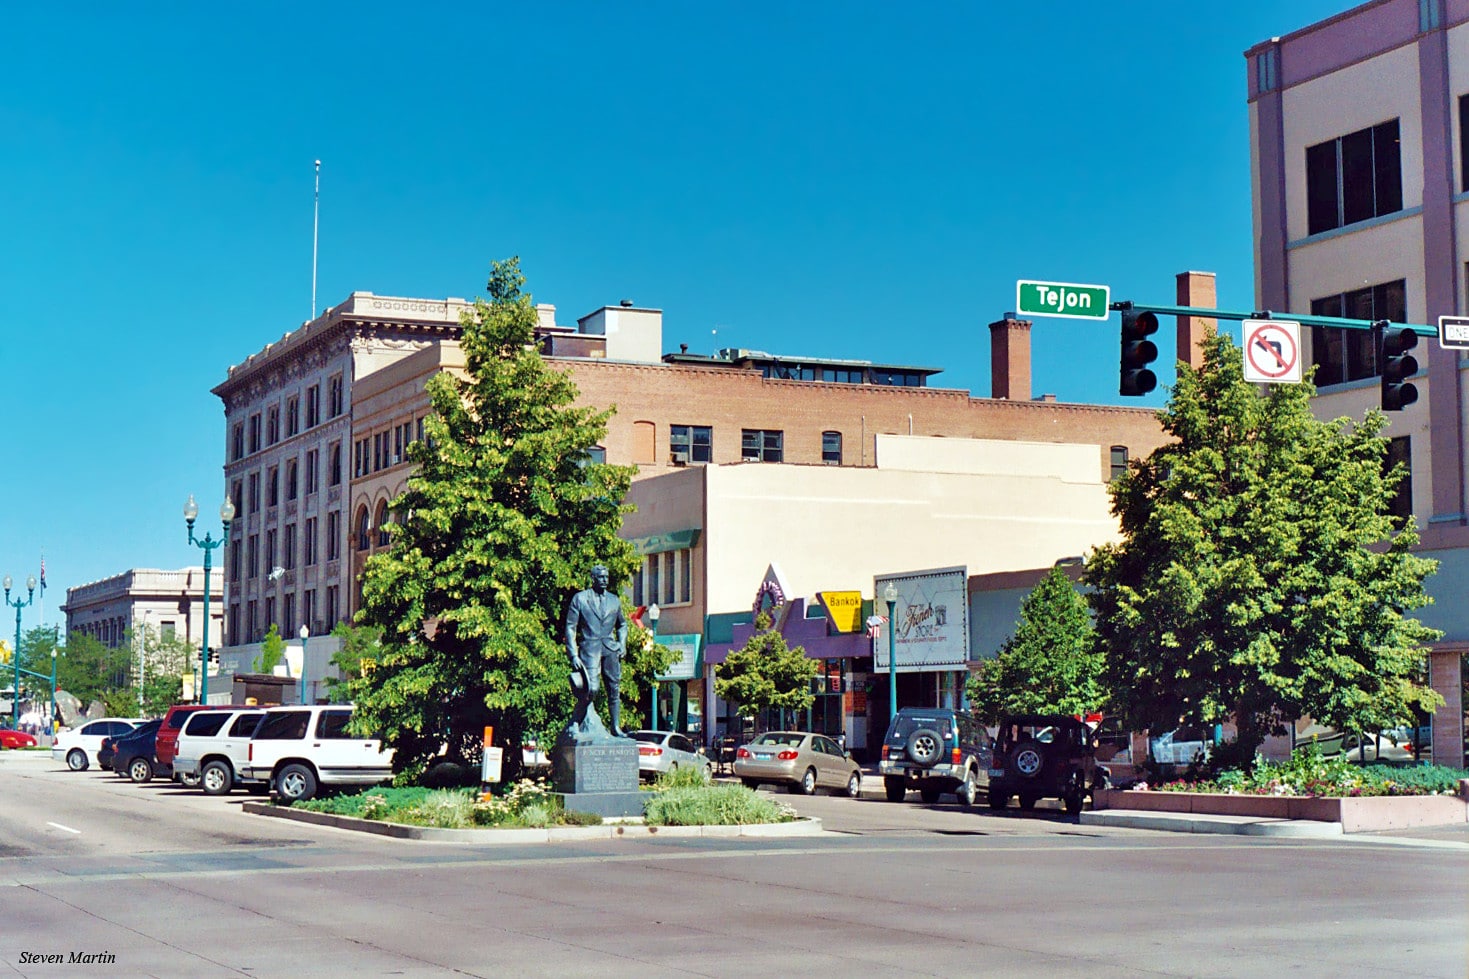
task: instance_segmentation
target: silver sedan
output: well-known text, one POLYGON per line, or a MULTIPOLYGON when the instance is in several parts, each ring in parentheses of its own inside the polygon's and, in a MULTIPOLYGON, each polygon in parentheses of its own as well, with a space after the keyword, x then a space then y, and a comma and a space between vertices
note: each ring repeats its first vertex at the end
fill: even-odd
POLYGON ((641 730, 630 732, 629 736, 638 742, 640 777, 649 778, 680 768, 701 770, 708 777, 710 764, 707 758, 698 752, 697 747, 684 735, 668 731, 641 730))
POLYGON ((764 783, 783 783, 793 792, 811 795, 821 787, 856 799, 860 794, 861 768, 829 737, 805 732, 768 732, 737 750, 733 773, 748 787, 755 788, 764 783))

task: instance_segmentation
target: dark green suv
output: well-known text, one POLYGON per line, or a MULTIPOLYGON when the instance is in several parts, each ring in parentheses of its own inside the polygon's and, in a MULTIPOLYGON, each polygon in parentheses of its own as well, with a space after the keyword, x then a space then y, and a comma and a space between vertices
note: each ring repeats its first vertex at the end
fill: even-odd
POLYGON ((908 790, 916 789, 925 803, 933 804, 942 793, 951 792, 965 805, 973 805, 979 788, 988 783, 992 744, 990 736, 968 713, 944 708, 904 708, 892 719, 883 744, 879 768, 889 801, 903 801, 908 790))

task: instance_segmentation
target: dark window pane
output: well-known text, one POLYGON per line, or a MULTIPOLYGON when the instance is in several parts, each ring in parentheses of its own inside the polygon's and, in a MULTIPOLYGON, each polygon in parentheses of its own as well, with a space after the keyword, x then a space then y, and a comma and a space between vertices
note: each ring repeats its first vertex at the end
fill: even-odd
POLYGON ((1339 227, 1336 140, 1310 147, 1306 150, 1308 233, 1313 234, 1339 227))
POLYGON ((1384 319, 1396 323, 1403 323, 1407 321, 1406 304, 1406 280, 1397 280, 1374 287, 1373 294, 1374 319, 1384 319))
POLYGON ((1459 124, 1461 167, 1461 191, 1469 192, 1469 95, 1462 95, 1459 99, 1459 124))
POLYGON ((253 736, 256 740, 296 740, 305 738, 309 719, 309 711, 286 711, 265 715, 253 736))
POLYGON ((1401 162, 1398 120, 1394 119, 1372 128, 1375 177, 1375 215, 1382 215, 1394 213, 1402 209, 1401 162))
POLYGON ((1371 130, 1361 130, 1341 138, 1342 188, 1343 207, 1342 218, 1344 224, 1350 224, 1376 216, 1374 200, 1373 138, 1371 130))
POLYGON ((194 713, 184 730, 189 736, 210 737, 217 735, 230 715, 224 712, 206 712, 194 713))

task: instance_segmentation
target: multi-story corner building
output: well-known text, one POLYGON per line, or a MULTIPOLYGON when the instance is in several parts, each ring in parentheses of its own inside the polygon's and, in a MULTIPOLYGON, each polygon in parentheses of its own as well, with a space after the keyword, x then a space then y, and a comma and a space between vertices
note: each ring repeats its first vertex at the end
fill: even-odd
MULTIPOLYGON (((137 634, 144 628, 165 638, 176 636, 194 644, 203 643, 204 621, 204 571, 201 566, 174 570, 134 569, 97 581, 69 588, 62 610, 66 617, 66 634, 81 633, 92 636, 112 648, 121 645, 129 633, 137 634)), ((209 639, 212 652, 225 645, 222 574, 210 573, 209 639)))
MULTIPOLYGON (((1256 307, 1273 311, 1431 324, 1440 316, 1469 313, 1469 3, 1464 0, 1375 0, 1289 34, 1264 41, 1246 51, 1256 263, 1256 307)), ((1469 578, 1469 467, 1466 463, 1465 361, 1459 352, 1425 339, 1417 346, 1419 402, 1391 416, 1392 460, 1408 463, 1413 477, 1400 494, 1397 512, 1417 518, 1423 553, 1441 562, 1427 586, 1437 603, 1418 614, 1446 634, 1431 652, 1431 684, 1447 701, 1433 718, 1433 757, 1440 762, 1462 764, 1466 759, 1465 689, 1469 684, 1469 611, 1459 599, 1469 578)), ((1373 332, 1314 328, 1302 339, 1307 362, 1316 365, 1320 417, 1357 416, 1379 403, 1379 337, 1373 332)))

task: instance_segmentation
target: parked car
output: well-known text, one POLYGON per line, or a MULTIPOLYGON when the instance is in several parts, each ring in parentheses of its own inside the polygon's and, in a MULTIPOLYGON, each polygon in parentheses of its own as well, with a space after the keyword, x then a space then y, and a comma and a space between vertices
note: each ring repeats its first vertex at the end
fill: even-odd
POLYGON ((178 735, 173 767, 180 780, 196 780, 206 795, 224 795, 239 785, 264 790, 268 784, 263 780, 245 780, 239 772, 248 762, 250 740, 265 711, 258 708, 243 708, 234 710, 215 710, 190 714, 178 735))
POLYGON ((882 746, 879 770, 882 775, 887 799, 894 802, 903 801, 908 790, 916 789, 925 803, 934 804, 944 792, 953 792, 960 802, 972 807, 981 784, 988 786, 994 739, 966 712, 940 708, 903 708, 891 720, 882 746))
POLYGON ((1002 718, 990 768, 989 803, 995 809, 1005 808, 1011 795, 1018 795, 1021 809, 1031 809, 1040 798, 1057 798, 1062 800, 1067 813, 1074 815, 1081 811, 1088 793, 1106 784, 1106 770, 1097 765, 1095 755, 1096 742, 1089 725, 1074 717, 1063 715, 1011 715, 1002 718))
POLYGON ((33 747, 38 744, 38 740, 34 735, 21 731, 6 728, 0 730, 0 750, 33 747))
POLYGON ((188 788, 197 787, 199 783, 196 778, 191 777, 187 780, 175 777, 173 770, 178 734, 189 715, 196 712, 221 709, 228 709, 228 705, 173 705, 164 716, 156 740, 154 755, 157 776, 173 778, 188 788))
POLYGON ((1186 725, 1149 739, 1150 751, 1153 761, 1160 765, 1175 768, 1184 767, 1207 760, 1213 745, 1212 731, 1205 726, 1186 725))
POLYGON ((640 777, 650 778, 682 767, 699 769, 708 777, 710 765, 708 760, 686 736, 668 731, 640 730, 628 733, 638 743, 640 777))
POLYGON ((346 706, 320 705, 267 708, 252 735, 240 774, 246 779, 267 780, 277 800, 287 802, 313 798, 323 786, 371 786, 392 777, 393 750, 383 748, 379 738, 362 738, 347 731, 353 708, 346 706))
POLYGON ((119 776, 126 777, 137 783, 149 781, 155 773, 154 752, 157 734, 163 719, 154 719, 143 724, 126 734, 108 740, 106 745, 113 753, 111 764, 113 769, 119 776))
POLYGON ((51 757, 57 761, 64 761, 72 771, 86 771, 95 760, 103 738, 120 736, 145 722, 143 718, 100 718, 83 723, 75 729, 59 732, 51 748, 51 757))
POLYGON ((856 799, 860 794, 861 770, 830 738, 809 732, 766 732, 737 750, 733 773, 750 789, 765 783, 785 784, 791 792, 812 795, 822 786, 856 799))

